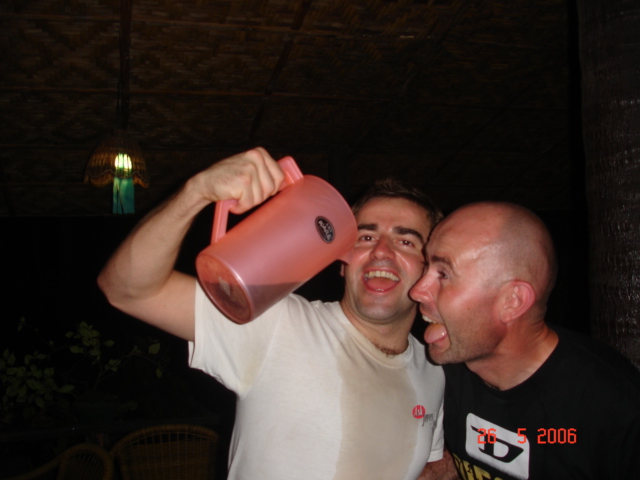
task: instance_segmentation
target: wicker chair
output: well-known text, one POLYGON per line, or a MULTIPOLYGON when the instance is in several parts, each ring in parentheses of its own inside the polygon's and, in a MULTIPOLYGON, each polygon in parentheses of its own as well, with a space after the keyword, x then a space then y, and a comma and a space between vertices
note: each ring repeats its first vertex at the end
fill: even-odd
POLYGON ((44 465, 29 472, 18 476, 13 477, 8 480, 31 480, 46 479, 67 480, 112 480, 114 469, 112 458, 106 450, 95 444, 83 443, 69 448, 57 457, 44 465))
POLYGON ((202 426, 173 424, 144 428, 133 432, 125 436, 114 445, 110 452, 118 468, 123 480, 209 480, 215 478, 216 461, 218 441, 218 433, 202 426))

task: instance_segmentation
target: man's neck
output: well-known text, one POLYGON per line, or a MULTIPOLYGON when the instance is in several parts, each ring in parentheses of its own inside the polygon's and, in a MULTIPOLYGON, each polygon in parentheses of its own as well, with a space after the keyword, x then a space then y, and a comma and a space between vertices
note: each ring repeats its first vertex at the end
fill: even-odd
POLYGON ((549 357, 557 345, 558 339, 556 332, 549 328, 546 323, 542 322, 534 328, 528 328, 524 331, 514 332, 513 336, 499 346, 494 354, 489 357, 466 363, 468 368, 475 373, 488 385, 499 390, 508 390, 522 383, 532 376, 544 363, 549 357))
POLYGON ((404 352, 408 347, 408 338, 415 315, 404 318, 384 321, 377 321, 369 319, 362 319, 348 310, 341 302, 340 304, 345 315, 352 325, 361 333, 379 350, 389 356, 398 355, 404 352))

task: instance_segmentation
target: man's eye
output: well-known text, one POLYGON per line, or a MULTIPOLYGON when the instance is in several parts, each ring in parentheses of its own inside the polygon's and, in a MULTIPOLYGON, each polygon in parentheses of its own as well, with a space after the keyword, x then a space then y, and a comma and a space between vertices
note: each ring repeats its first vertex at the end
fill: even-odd
POLYGON ((439 270, 438 273, 440 279, 448 279, 449 277, 447 273, 441 270, 439 270))
POLYGON ((401 239, 401 244, 405 246, 413 246, 415 245, 412 241, 404 239, 402 241, 401 239))
POLYGON ((372 241, 373 239, 374 238, 370 235, 363 235, 359 237, 359 241, 372 241))

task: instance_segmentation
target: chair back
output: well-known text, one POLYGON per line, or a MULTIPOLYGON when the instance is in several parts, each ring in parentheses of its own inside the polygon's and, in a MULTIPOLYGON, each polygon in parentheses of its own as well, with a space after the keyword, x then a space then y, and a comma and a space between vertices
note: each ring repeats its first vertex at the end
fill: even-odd
POLYGON ((87 443, 83 443, 71 447, 61 454, 58 472, 56 480, 112 480, 114 470, 112 458, 107 451, 98 445, 87 443))
POLYGON ((198 425, 187 425, 173 424, 145 428, 138 430, 127 435, 117 442, 111 450, 111 454, 118 468, 123 480, 211 480, 215 478, 215 474, 218 439, 218 434, 212 430, 198 425))
POLYGON ((68 448, 54 459, 43 465, 26 473, 11 478, 8 480, 48 480, 52 479, 61 480, 112 480, 114 471, 113 461, 108 451, 97 445, 88 443, 81 443, 68 448))

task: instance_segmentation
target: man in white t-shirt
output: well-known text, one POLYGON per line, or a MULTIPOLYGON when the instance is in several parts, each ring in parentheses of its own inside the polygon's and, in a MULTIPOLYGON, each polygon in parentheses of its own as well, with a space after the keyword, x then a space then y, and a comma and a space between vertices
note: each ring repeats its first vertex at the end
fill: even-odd
POLYGON ((409 290, 420 277, 424 267, 423 248, 432 227, 442 217, 438 209, 421 193, 392 182, 377 185, 354 206, 359 233, 350 264, 341 266, 346 290, 340 303, 311 302, 292 294, 250 323, 241 326, 226 319, 207 298, 194 278, 173 269, 182 241, 197 213, 210 203, 228 199, 238 200, 231 212, 243 213, 276 193, 285 176, 276 161, 261 147, 220 161, 188 180, 175 196, 145 217, 114 254, 100 275, 99 284, 110 302, 121 310, 189 341, 191 366, 207 372, 237 394, 238 404, 229 462, 229 479, 346 479, 416 479, 426 462, 440 461, 443 449, 442 416, 444 377, 441 368, 426 362, 424 348, 409 333, 416 314, 416 305, 409 297, 409 290))

